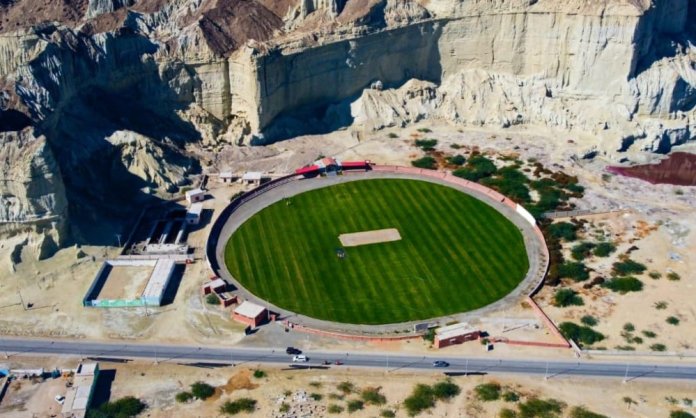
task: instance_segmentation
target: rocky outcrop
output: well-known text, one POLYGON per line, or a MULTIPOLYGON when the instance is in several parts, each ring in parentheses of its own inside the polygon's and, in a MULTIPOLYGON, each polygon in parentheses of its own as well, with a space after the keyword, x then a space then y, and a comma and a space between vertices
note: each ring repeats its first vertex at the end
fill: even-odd
POLYGON ((29 236, 31 241, 35 243, 36 254, 39 259, 52 255, 58 245, 62 243, 67 235, 68 206, 61 174, 58 164, 44 137, 35 137, 33 131, 29 128, 18 132, 0 132, 0 234, 5 236, 20 235, 29 236))

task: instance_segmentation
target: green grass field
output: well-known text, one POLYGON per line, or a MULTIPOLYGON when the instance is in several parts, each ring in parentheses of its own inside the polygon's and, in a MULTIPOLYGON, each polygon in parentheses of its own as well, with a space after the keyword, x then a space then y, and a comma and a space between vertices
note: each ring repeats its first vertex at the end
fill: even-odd
POLYGON ((225 260, 232 275, 255 295, 285 309, 319 319, 358 324, 383 324, 425 319, 477 309, 500 299, 516 287, 528 271, 528 262, 521 233, 516 226, 487 204, 451 188, 422 181, 389 179, 355 181, 308 192, 292 197, 289 206, 284 200, 265 208, 243 224, 231 237, 226 247, 225 260), (381 229, 398 228, 402 241, 345 248, 346 258, 339 259, 335 251, 340 247, 339 234, 381 229))

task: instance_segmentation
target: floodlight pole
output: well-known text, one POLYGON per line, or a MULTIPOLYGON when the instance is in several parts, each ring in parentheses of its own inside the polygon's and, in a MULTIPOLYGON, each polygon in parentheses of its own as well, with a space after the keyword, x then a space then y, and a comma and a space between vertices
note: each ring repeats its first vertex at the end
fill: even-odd
POLYGON ((119 249, 121 246, 121 234, 115 234, 117 238, 118 242, 119 249))
POLYGON ((546 364, 546 368, 544 380, 548 380, 548 376, 549 364, 547 360, 546 364))
POLYGON ((630 363, 627 363, 626 366, 625 375, 623 380, 622 383, 627 383, 628 379, 628 375, 629 367, 630 363))

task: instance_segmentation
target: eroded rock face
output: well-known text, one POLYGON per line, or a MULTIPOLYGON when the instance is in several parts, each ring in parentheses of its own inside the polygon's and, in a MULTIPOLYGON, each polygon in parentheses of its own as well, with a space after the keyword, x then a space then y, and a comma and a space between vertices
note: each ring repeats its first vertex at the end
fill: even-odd
POLYGON ((631 149, 665 152, 675 145, 694 139, 696 126, 696 0, 176 0, 73 0, 60 3, 38 0, 0 1, 0 102, 3 130, 16 130, 32 125, 43 134, 63 175, 67 196, 94 195, 94 200, 109 200, 98 192, 121 174, 138 190, 175 190, 195 168, 195 158, 183 150, 212 149, 242 142, 261 144, 303 133, 309 125, 327 129, 354 124, 354 129, 375 130, 430 118, 463 125, 499 128, 522 125, 591 136, 605 151, 620 152, 631 149))

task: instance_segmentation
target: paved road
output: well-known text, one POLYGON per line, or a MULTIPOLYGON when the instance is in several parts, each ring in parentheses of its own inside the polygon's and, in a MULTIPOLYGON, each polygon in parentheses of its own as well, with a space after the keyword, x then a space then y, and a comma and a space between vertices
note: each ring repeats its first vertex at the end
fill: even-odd
POLYGON ((290 356, 286 355, 284 349, 260 348, 256 349, 135 344, 74 341, 2 338, 0 342, 0 363, 23 356, 48 354, 98 359, 127 359, 144 358, 163 363, 204 363, 212 365, 236 365, 266 363, 287 364, 296 367, 365 367, 380 368, 392 371, 407 369, 412 370, 429 370, 457 374, 498 374, 513 373, 544 376, 551 378, 562 376, 615 377, 630 380, 641 378, 696 380, 696 364, 690 363, 676 366, 661 364, 571 361, 510 360, 432 356, 397 356, 369 353, 305 352, 309 359, 308 363, 292 365, 290 356), (450 363, 450 367, 437 369, 432 366, 433 360, 445 360, 450 363), (332 362, 338 359, 343 362, 342 366, 323 366, 325 360, 332 362))

